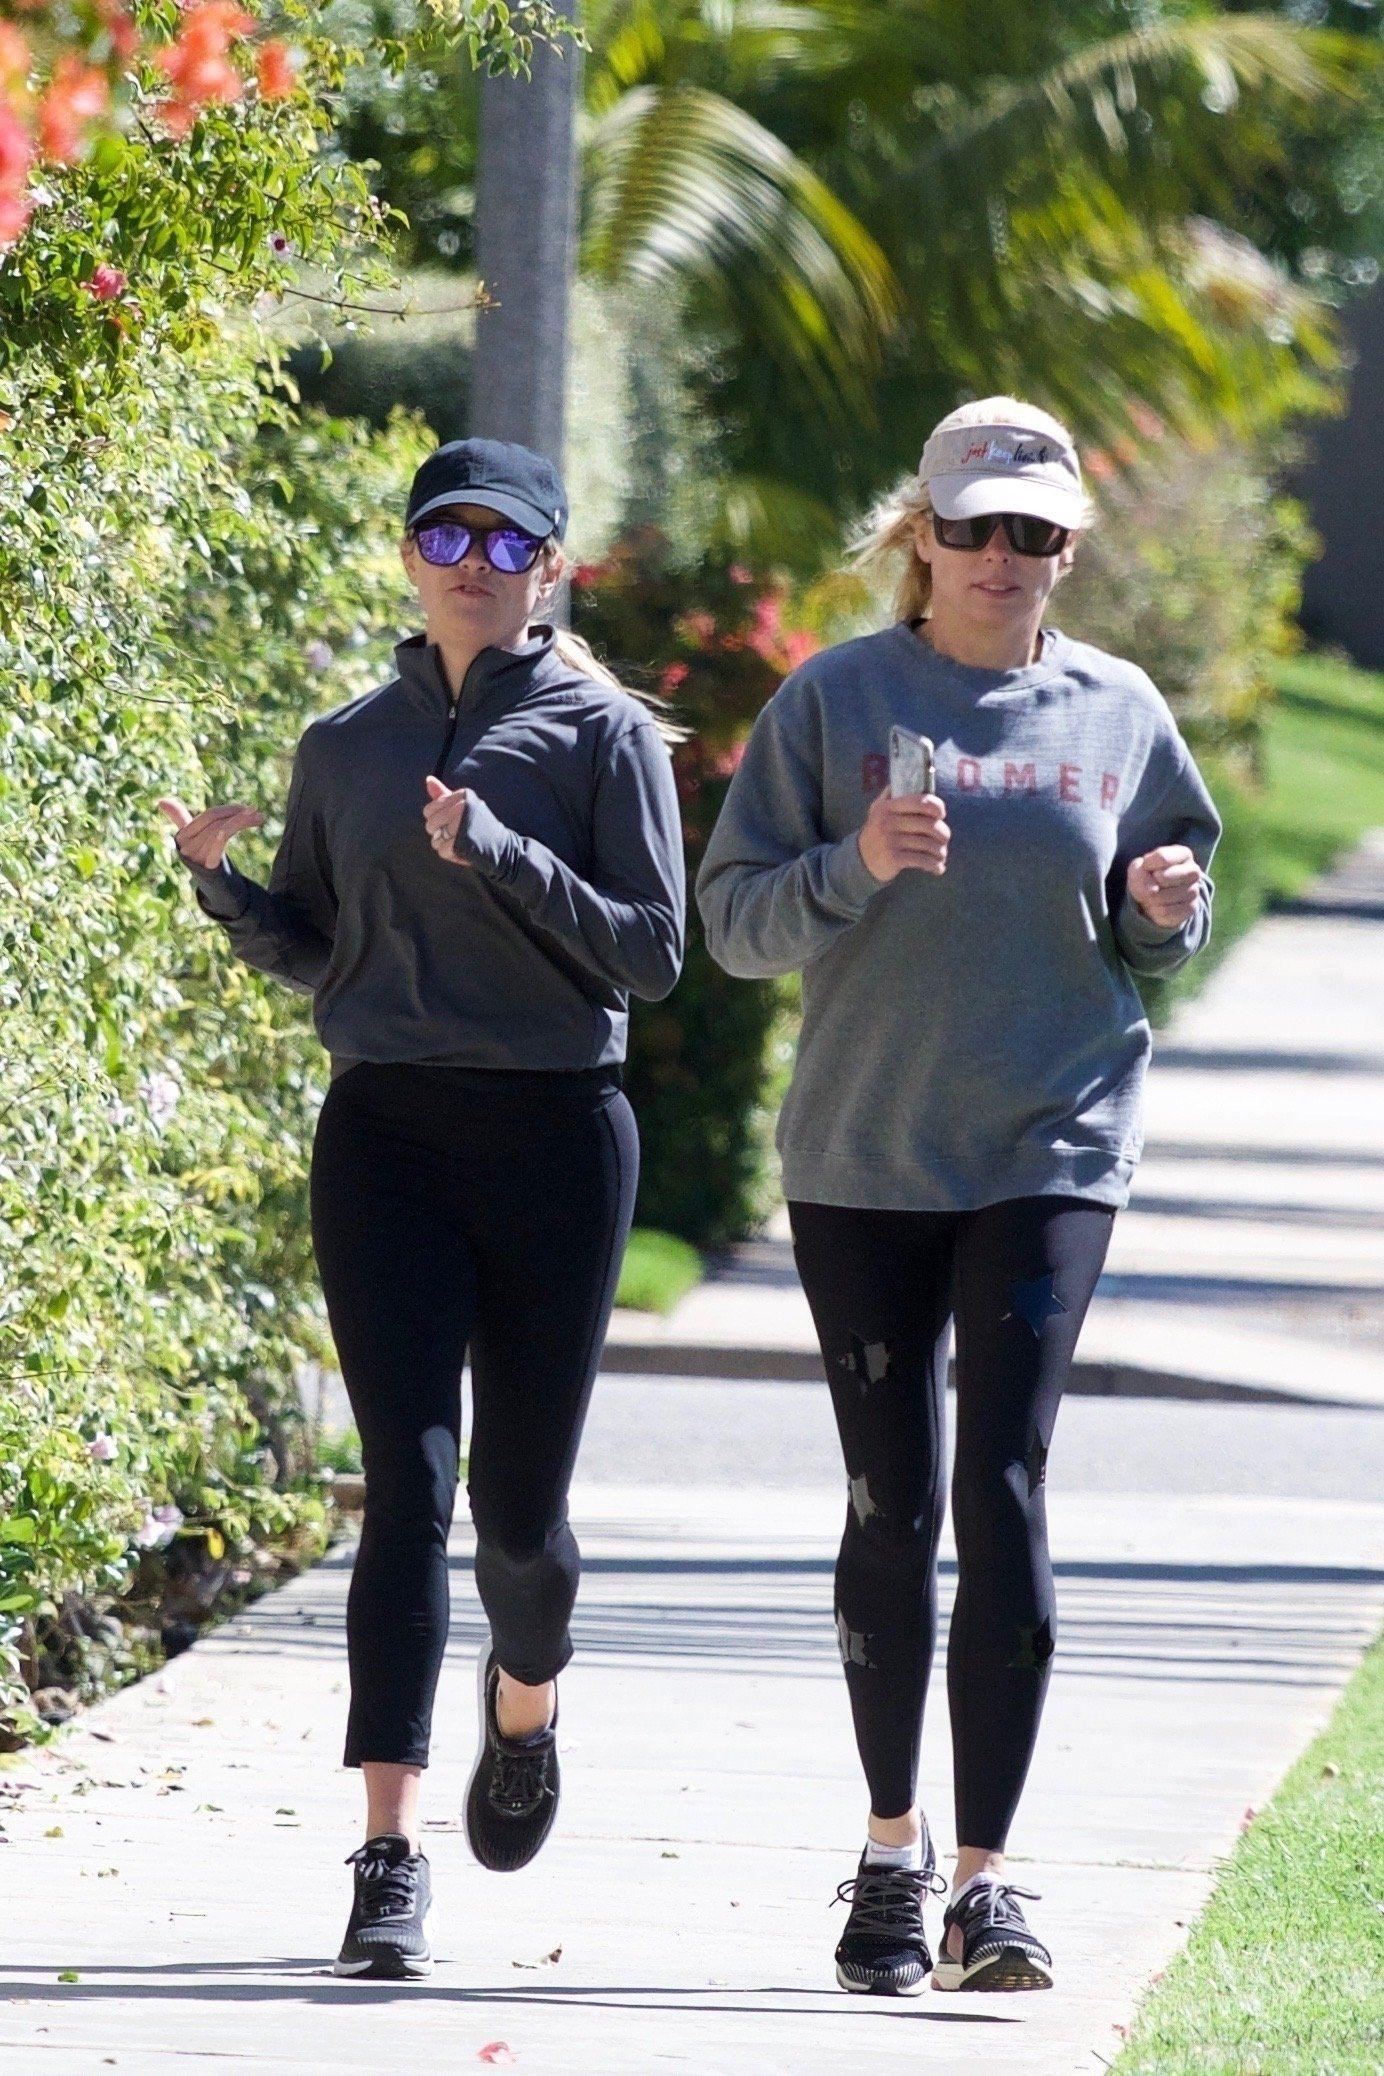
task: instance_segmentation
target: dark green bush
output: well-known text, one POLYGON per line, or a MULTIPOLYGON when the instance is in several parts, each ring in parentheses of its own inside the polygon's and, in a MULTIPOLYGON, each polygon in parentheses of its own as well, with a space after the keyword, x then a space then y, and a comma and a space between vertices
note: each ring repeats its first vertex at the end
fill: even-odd
POLYGON ((694 732, 674 753, 688 867, 688 947, 684 971, 673 994, 660 1004, 633 1001, 626 1089, 638 1116, 643 1150, 636 1221, 670 1231, 701 1247, 722 1244, 755 1228, 772 1208, 775 1174, 769 1101, 776 1063, 771 1047, 793 984, 735 980, 714 964, 706 949, 692 892, 698 866, 750 724, 789 668, 817 646, 816 638, 786 624, 787 596, 783 587, 718 558, 682 565, 659 532, 649 527, 628 533, 600 563, 578 566, 573 583, 573 624, 629 684, 660 691, 694 732))

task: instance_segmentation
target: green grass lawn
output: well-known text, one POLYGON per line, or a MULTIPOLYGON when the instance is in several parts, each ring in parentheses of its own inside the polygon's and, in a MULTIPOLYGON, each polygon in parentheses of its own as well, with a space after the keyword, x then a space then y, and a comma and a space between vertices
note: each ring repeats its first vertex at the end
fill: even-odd
POLYGON ((1342 849, 1350 847, 1368 827, 1384 825, 1384 674, 1364 672, 1324 656, 1307 656, 1280 663, 1275 672, 1277 698, 1269 705, 1267 727, 1267 789, 1258 811, 1263 883, 1271 896, 1295 894, 1342 849))
POLYGON ((676 1236, 654 1229, 635 1228, 630 1236, 616 1297, 616 1305, 663 1314, 671 1311, 680 1299, 702 1279, 702 1260, 696 1249, 676 1236))
POLYGON ((1124 2050, 1113 2064, 1114 2076, 1374 2076, 1384 2065, 1384 1641, 1382 1637, 1367 1655, 1325 1729, 1292 1768, 1279 1790, 1244 1832, 1186 1946, 1145 2000, 1124 2050))
POLYGON ((1277 696, 1266 705, 1264 721, 1264 785, 1253 789, 1210 753, 1197 760, 1223 818, 1224 831, 1211 869, 1216 888, 1212 938, 1206 949, 1170 980, 1140 983, 1152 1023, 1164 1024, 1177 1004, 1200 989, 1234 943, 1275 901, 1296 895, 1372 827, 1384 827, 1384 674, 1363 671, 1330 655, 1310 654, 1277 662, 1273 672, 1277 696))

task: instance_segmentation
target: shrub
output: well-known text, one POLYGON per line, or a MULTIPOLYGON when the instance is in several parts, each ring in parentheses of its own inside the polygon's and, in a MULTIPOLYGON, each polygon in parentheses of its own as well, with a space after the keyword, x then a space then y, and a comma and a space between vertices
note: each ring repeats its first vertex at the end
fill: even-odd
POLYGON ((695 733, 674 751, 688 869, 688 948, 683 974, 673 994, 660 1004, 632 1001, 627 1091, 639 1117, 643 1153, 636 1219, 706 1247, 725 1243, 761 1223, 772 1207, 774 1178, 767 1088, 775 1066, 770 1047, 792 985, 734 979, 714 964, 706 948, 691 891, 704 849, 753 718, 789 669, 818 646, 816 637, 793 624, 785 585, 712 557, 688 566, 673 557, 659 531, 646 527, 626 533, 600 563, 577 566, 572 587, 574 624, 627 682, 663 692, 695 733))
MULTIPOLYGON (((380 217, 355 169, 317 154, 324 111, 309 97, 205 110, 181 142, 132 130, 103 138, 82 162, 45 171, 27 228, 0 260, 0 997, 5 1015, 0 1182, 0 1741, 42 1730, 28 1691, 84 1692, 79 1630, 126 1595, 248 1564, 251 1547, 268 1539, 299 1555, 322 1542, 326 1509, 304 1459, 293 1373, 303 1355, 326 1352, 302 1201, 320 1058, 301 1004, 236 964, 194 902, 157 797, 175 791, 197 805, 242 789, 282 803, 287 753, 309 712, 379 680, 379 657, 366 654, 404 595, 395 519, 425 433, 402 420, 384 438, 319 417, 296 426, 277 399, 249 304, 283 277, 283 254, 387 285, 380 217)), ((139 1667, 108 1651, 111 1678, 139 1667)))

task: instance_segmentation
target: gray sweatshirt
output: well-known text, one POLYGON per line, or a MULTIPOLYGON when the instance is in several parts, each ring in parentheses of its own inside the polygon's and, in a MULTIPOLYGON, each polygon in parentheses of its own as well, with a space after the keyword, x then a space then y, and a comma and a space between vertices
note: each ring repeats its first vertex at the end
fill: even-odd
POLYGON ((631 695, 579 674, 557 656, 553 627, 539 624, 516 650, 488 646, 471 662, 454 708, 438 649, 417 633, 396 645, 394 679, 310 721, 296 747, 281 840, 265 887, 224 858, 219 869, 190 865, 199 906, 220 923, 241 959, 313 998, 314 1024, 331 1057, 332 1079, 356 1063, 432 1059, 489 1068, 582 1069, 625 1059, 629 993, 657 1000, 673 989, 684 953, 686 886, 681 817, 669 752, 648 709, 631 695), (438 857, 422 820, 428 773, 472 790, 457 848, 470 868, 438 857))
POLYGON ((1122 1207, 1143 1144, 1142 1093, 1152 1034, 1131 976, 1172 972, 1208 941, 1214 885, 1208 876, 1185 925, 1167 933, 1138 910, 1124 886, 1130 860, 1159 844, 1186 843, 1205 871, 1221 833, 1221 820, 1163 696, 1138 666, 1046 627, 1037 663, 999 672, 942 658, 903 622, 824 650, 791 672, 757 717, 698 873, 695 893, 712 955, 731 975, 762 978, 802 968, 803 1017, 794 1070, 775 1133, 787 1198, 869 1207, 962 1210, 1025 1194, 1070 1194, 1122 1207), (857 838, 873 796, 888 787, 888 733, 894 721, 932 738, 951 837, 945 874, 906 868, 889 883, 873 878, 857 838))

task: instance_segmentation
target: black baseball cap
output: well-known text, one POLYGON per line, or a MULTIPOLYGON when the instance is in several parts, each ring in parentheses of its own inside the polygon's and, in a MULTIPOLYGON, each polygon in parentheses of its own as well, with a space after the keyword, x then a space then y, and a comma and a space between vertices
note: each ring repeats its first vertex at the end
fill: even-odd
POLYGON ((538 537, 564 536, 569 506, 562 478, 551 460, 519 443, 478 438, 449 441, 424 460, 415 473, 408 500, 404 525, 411 528, 429 511, 448 504, 462 502, 486 505, 538 537))

